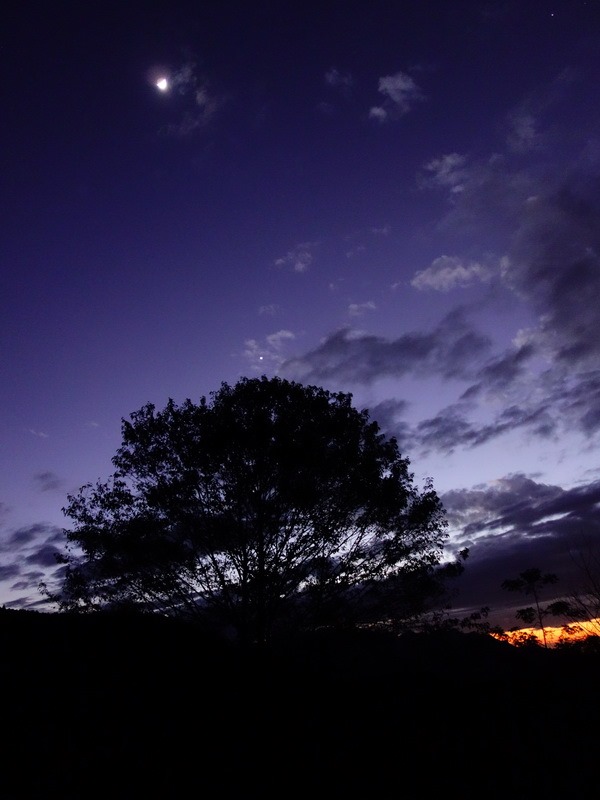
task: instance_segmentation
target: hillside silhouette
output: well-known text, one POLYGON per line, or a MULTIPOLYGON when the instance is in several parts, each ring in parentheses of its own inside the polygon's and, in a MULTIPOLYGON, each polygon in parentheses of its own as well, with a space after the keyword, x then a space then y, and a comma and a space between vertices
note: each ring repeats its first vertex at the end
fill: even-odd
POLYGON ((517 648, 482 634, 447 632, 394 635, 372 630, 324 630, 257 649, 243 648, 189 623, 154 616, 46 614, 0 610, 4 731, 3 798, 201 796, 235 797, 250 793, 287 797, 367 792, 371 795, 419 798, 441 793, 466 797, 593 797, 598 793, 596 772, 599 656, 593 653, 517 648))

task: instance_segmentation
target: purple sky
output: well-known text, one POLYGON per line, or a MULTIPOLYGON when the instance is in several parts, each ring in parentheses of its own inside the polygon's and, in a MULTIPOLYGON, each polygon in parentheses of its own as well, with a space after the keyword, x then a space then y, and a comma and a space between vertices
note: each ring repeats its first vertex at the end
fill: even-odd
POLYGON ((9 3, 0 34, 2 88, 0 269, 1 273, 0 604, 37 608, 39 580, 57 575, 53 554, 62 545, 66 496, 88 481, 108 478, 120 439, 120 421, 147 402, 195 400, 242 376, 277 375, 352 393, 409 455, 418 485, 429 475, 448 510, 452 549, 472 547, 459 605, 500 607, 518 600, 499 589, 502 580, 534 565, 560 574, 557 591, 570 585, 571 552, 600 536, 600 468, 596 456, 600 432, 600 3, 596 0, 344 2, 9 3), (161 75, 170 81, 166 93, 154 86, 161 75))

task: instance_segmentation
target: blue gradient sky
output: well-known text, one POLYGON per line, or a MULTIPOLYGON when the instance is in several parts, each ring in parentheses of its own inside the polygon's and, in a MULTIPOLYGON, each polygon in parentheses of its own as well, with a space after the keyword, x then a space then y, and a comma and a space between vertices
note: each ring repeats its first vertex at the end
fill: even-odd
POLYGON ((591 1, 519 2, 176 2, 9 4, 0 41, 3 122, 0 128, 1 270, 0 603, 37 608, 39 580, 58 578, 53 553, 62 545, 66 496, 85 483, 109 476, 123 418, 146 403, 199 398, 244 375, 274 374, 353 393, 410 457, 417 484, 430 475, 449 512, 452 549, 472 548, 458 605, 500 607, 516 598, 503 596, 499 582, 533 565, 557 572, 566 591, 572 568, 570 553, 600 536, 600 471, 596 454, 600 427, 600 3, 591 1), (171 86, 162 94, 154 83, 163 74, 171 86))

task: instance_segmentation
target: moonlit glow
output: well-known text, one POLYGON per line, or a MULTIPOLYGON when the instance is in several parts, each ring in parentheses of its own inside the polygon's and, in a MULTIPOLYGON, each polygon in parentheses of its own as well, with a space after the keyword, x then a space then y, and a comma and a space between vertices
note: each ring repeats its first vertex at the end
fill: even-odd
POLYGON ((159 90, 163 92, 167 90, 169 86, 168 81, 165 77, 162 77, 156 81, 156 86, 159 90))

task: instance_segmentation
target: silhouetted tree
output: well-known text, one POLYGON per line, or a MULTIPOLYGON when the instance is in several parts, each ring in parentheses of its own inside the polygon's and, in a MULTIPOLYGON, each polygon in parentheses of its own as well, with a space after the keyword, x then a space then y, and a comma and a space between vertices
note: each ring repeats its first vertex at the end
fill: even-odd
POLYGON ((506 579, 502 584, 503 589, 520 592, 533 598, 535 607, 530 606, 516 610, 516 616, 526 624, 531 626, 537 622, 542 632, 544 647, 548 647, 544 619, 548 614, 557 613, 556 606, 541 607, 540 594, 545 586, 558 583, 558 576, 552 573, 542 574, 538 568, 530 568, 520 573, 516 579, 506 579))
POLYGON ((600 558, 597 552, 589 545, 570 554, 575 565, 577 577, 573 582, 575 588, 571 588, 566 597, 552 604, 553 613, 561 614, 570 620, 572 632, 584 632, 596 636, 600 636, 600 558))
POLYGON ((429 480, 421 492, 415 488, 408 460, 400 455, 395 439, 385 437, 367 412, 352 407, 352 396, 265 376, 226 384, 196 405, 187 399, 180 407, 170 400, 162 412, 149 403, 122 422, 122 445, 113 460, 116 471, 106 483, 88 484, 69 499, 64 512, 75 524, 67 531, 66 576, 58 600, 63 610, 93 609, 126 604, 171 615, 208 615, 232 626, 244 641, 266 641, 278 628, 297 623, 310 627, 360 617, 367 596, 379 596, 376 587, 417 592, 427 591, 426 579, 438 564, 446 536, 444 510, 429 480))

